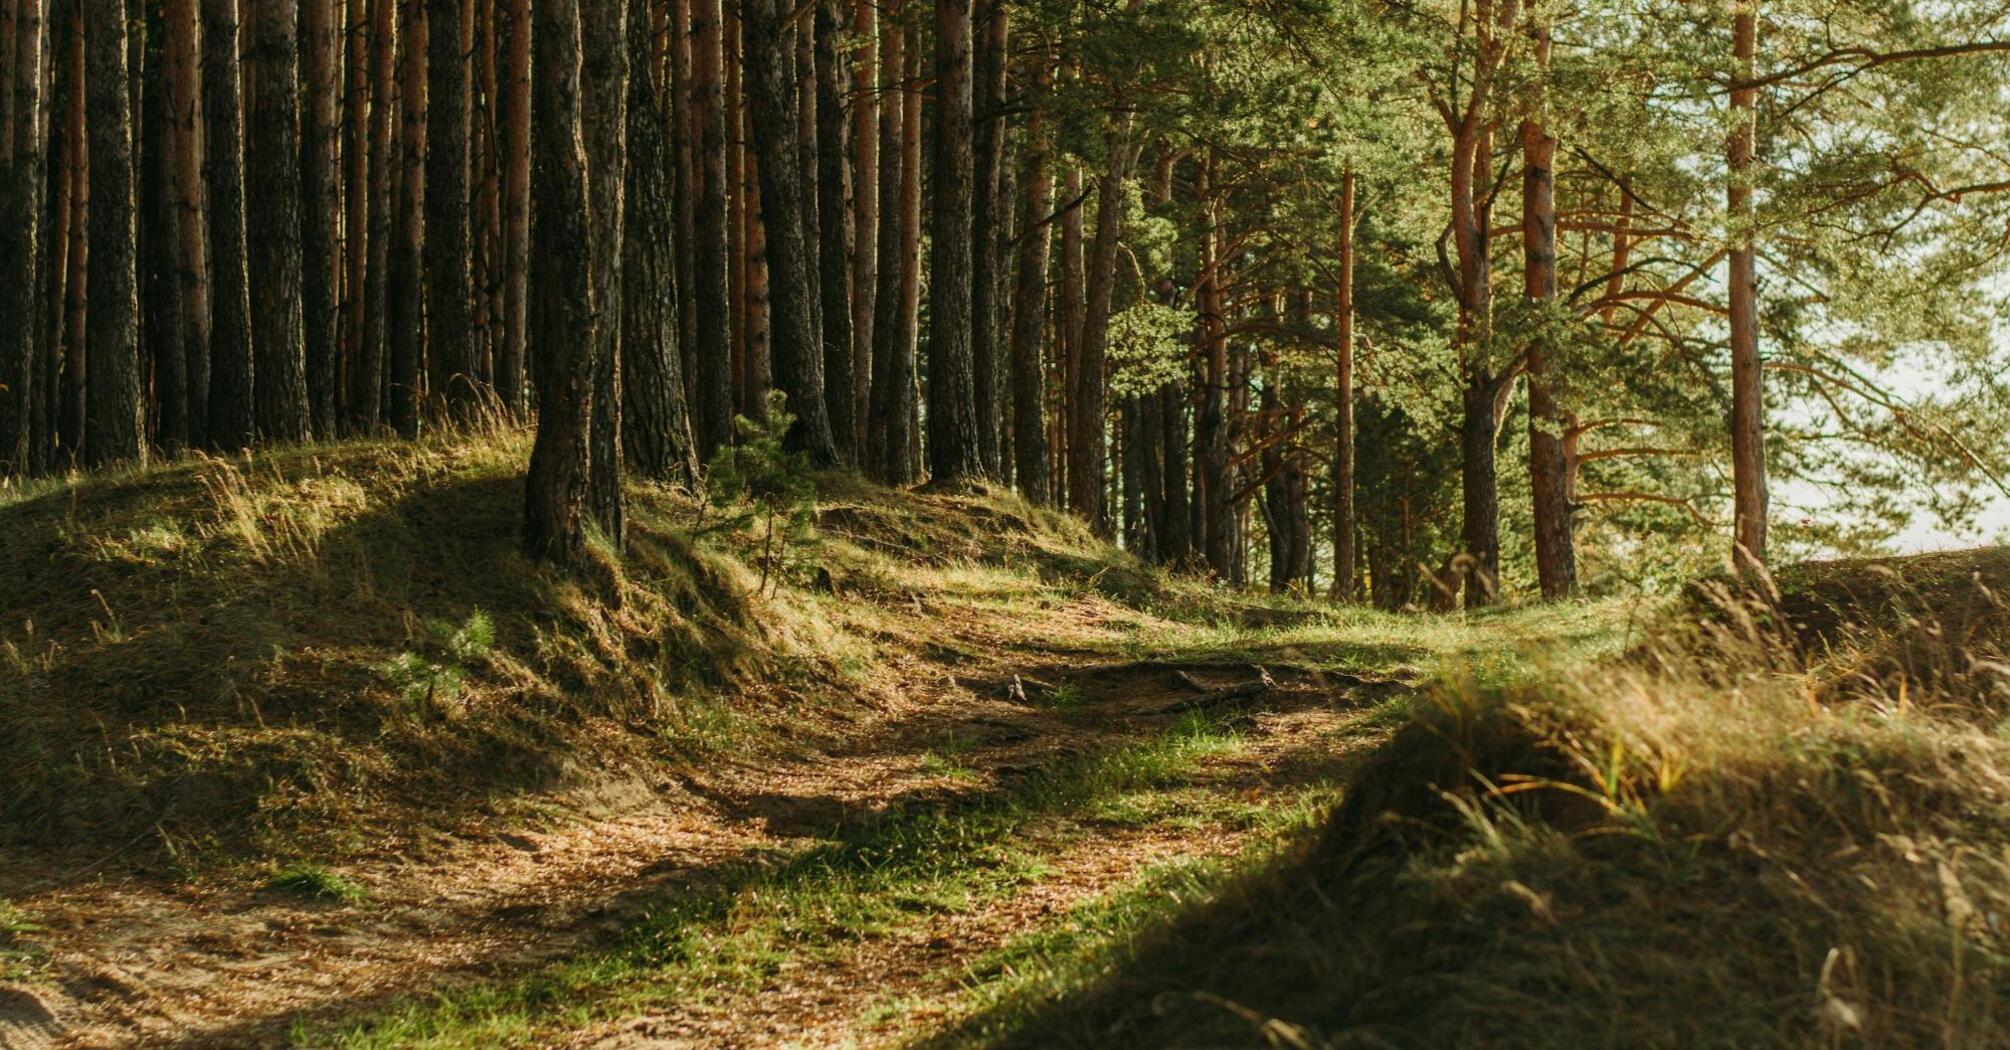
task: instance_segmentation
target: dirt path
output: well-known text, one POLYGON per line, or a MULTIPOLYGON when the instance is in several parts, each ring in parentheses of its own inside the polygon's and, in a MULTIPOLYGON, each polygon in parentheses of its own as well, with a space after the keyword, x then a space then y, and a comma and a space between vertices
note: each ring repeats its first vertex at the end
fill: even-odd
MULTIPOLYGON (((819 758, 783 766, 722 765, 676 790, 623 784, 563 799, 565 814, 540 829, 499 830, 457 843, 425 861, 369 855, 342 870, 371 894, 367 906, 320 904, 235 883, 178 884, 112 879, 35 890, 34 872, 0 864, 0 889, 40 926, 32 980, 0 985, 0 1047, 267 1046, 286 1043, 294 1026, 356 1016, 414 991, 514 975, 608 942, 651 906, 746 862, 878 814, 991 793, 1041 773, 1063 758, 1113 747, 1159 730, 1189 709, 1250 710, 1244 744, 1210 761, 1206 790, 1256 801, 1302 777, 1291 758, 1357 731, 1363 708, 1378 686, 1250 665, 1070 664, 1014 646, 986 660, 919 661, 904 671, 903 700, 819 758)), ((893 1000, 936 1003, 955 990, 943 975, 1041 921, 1171 858, 1220 856, 1242 845, 1244 830, 1207 823, 1117 827, 1058 813, 1067 833, 1053 835, 1040 878, 968 912, 935 915, 833 957, 783 969, 766 987, 698 1008, 615 1021, 580 1034, 570 1045, 596 1047, 841 1046, 882 1037, 863 1018, 871 1006, 893 1000)))

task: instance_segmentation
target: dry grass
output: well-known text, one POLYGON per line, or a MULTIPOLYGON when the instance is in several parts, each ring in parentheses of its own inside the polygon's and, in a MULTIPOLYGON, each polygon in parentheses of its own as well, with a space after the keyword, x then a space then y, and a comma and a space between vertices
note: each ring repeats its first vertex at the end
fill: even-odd
POLYGON ((1668 621, 1626 657, 1500 686, 1443 687, 1360 774, 1325 829, 1264 871, 1209 887, 1197 905, 1157 911, 1098 944, 1029 968, 1030 977, 930 1045, 1103 1046, 2002 1046, 2010 1037, 2002 1004, 2010 983, 2010 741, 2004 730, 2009 556, 1991 551, 1963 560, 1809 567, 1739 594, 1718 586, 1711 616, 1668 621))

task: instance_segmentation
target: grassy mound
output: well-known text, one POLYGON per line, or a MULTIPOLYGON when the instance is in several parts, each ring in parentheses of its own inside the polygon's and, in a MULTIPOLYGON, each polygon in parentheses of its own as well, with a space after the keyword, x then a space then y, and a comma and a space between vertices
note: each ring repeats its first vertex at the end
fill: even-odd
POLYGON ((1659 644, 1547 684, 1442 687, 1364 770, 1321 832, 1255 870, 1185 894, 1185 909, 1132 909, 1095 948, 1021 959, 1015 987, 932 1045, 1097 1046, 1994 1046, 2010 1041, 2010 847, 2010 714, 2006 556, 1992 553, 1909 562, 1811 566, 1697 624, 1667 624, 1659 644))
POLYGON ((857 597, 902 601, 926 588, 905 577, 895 556, 1125 580, 1132 591, 1151 592, 1154 579, 1064 520, 1001 496, 921 497, 825 478, 816 551, 779 552, 756 523, 656 486, 632 486, 629 537, 621 552, 597 545, 589 571, 568 577, 528 563, 519 552, 520 492, 528 435, 505 431, 405 442, 363 441, 286 450, 247 459, 200 459, 0 494, 0 847, 58 848, 85 858, 319 856, 388 845, 491 813, 521 793, 620 778, 661 785, 674 764, 772 740, 771 727, 815 733, 819 712, 871 700, 875 640, 860 630, 857 597))

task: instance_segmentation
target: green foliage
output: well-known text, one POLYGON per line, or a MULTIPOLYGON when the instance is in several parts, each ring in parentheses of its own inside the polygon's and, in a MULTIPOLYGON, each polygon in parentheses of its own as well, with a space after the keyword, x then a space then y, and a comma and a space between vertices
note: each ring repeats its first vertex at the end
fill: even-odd
POLYGON ((424 626, 430 642, 429 649, 438 656, 434 659, 408 650, 376 667, 379 677, 397 689, 405 700, 423 708, 436 708, 449 703, 458 696, 468 665, 484 660, 495 643, 493 624, 485 612, 477 608, 460 624, 438 619, 427 619, 424 626))
POLYGON ((1108 352, 1112 366, 1110 389, 1115 396, 1137 396, 1154 391, 1165 384, 1182 381, 1189 373, 1186 360, 1186 341, 1194 329, 1196 320, 1191 311, 1148 300, 1142 300, 1111 317, 1108 352))
POLYGON ((725 516, 716 527, 738 529, 757 528, 760 550, 756 558, 761 571, 760 589, 764 592, 788 578, 796 578, 813 566, 819 541, 816 529, 816 483, 807 455, 789 448, 786 440, 795 418, 786 411, 786 394, 778 390, 768 392, 767 419, 738 418, 738 443, 722 449, 712 463, 707 481, 707 506, 725 516))
POLYGON ((369 899, 368 891, 359 884, 320 864, 301 862, 280 867, 264 882, 264 888, 271 891, 285 892, 317 900, 353 905, 366 903, 369 899))

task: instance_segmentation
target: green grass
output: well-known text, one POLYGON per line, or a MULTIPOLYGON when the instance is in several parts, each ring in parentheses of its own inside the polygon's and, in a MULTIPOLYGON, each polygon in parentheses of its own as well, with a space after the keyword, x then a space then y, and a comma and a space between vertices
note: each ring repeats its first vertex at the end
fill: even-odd
POLYGON ((1062 765, 998 795, 955 806, 910 809, 769 863, 740 866, 663 899, 612 949, 561 962, 522 979, 447 990, 395 1007, 367 1020, 329 1030, 303 1025, 294 1036, 305 1043, 350 1047, 465 1047, 533 1044, 558 1032, 668 1004, 697 1009, 758 988, 787 962, 794 967, 837 956, 865 939, 885 935, 934 914, 969 910, 1046 874, 1043 857, 1076 832, 1052 819, 1084 808, 1098 798, 1181 786, 1202 760, 1238 746, 1234 733, 1203 717, 1186 717, 1156 737, 1062 765))
POLYGON ((25 911, 7 899, 0 897, 0 981, 32 981, 40 975, 45 952, 30 938, 43 930, 41 926, 33 921, 25 911))
POLYGON ((1818 587, 1786 585, 1787 606, 1760 598, 1697 626, 1655 621, 1655 643, 1581 668, 1453 679, 1406 707, 1395 735, 1351 778, 1345 802, 1317 828, 1251 863, 1194 874, 1179 870, 1090 906, 1030 935, 972 972, 955 1022, 913 1038, 922 1047, 1475 1046, 1995 1047, 2010 1040, 2010 852, 2010 740, 1999 731, 2006 705, 1995 677, 1974 671, 2010 651, 2009 558, 1977 588, 1929 563, 1922 590, 1903 583, 1911 566, 1877 567, 1907 600, 1845 604, 1821 618, 1792 604, 1809 590, 1850 591, 1824 566, 1818 587), (1823 631, 1819 648, 1790 633, 1797 622, 1823 631))
POLYGON ((354 905, 366 904, 370 898, 368 891, 361 885, 319 864, 308 862, 298 862, 280 867, 264 883, 265 890, 290 893, 310 899, 354 905))

